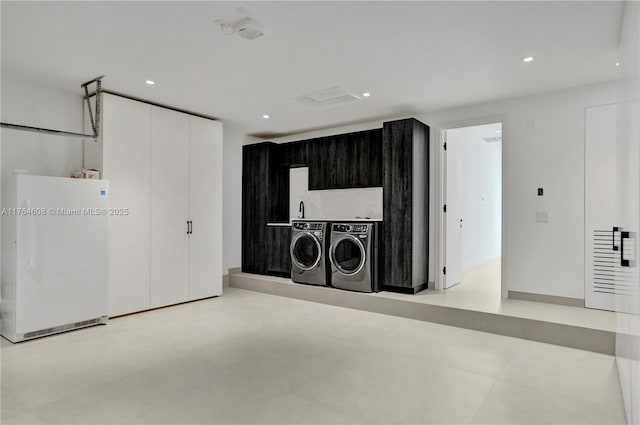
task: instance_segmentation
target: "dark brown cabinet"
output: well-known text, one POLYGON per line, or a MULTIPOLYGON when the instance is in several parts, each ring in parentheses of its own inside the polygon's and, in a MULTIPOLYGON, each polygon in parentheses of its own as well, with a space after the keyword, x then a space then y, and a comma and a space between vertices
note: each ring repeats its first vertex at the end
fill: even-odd
POLYGON ((371 187, 383 187, 383 217, 380 260, 383 266, 382 289, 415 293, 427 287, 428 278, 429 198, 429 127, 413 118, 383 123, 383 128, 281 144, 268 142, 243 146, 242 241, 242 271, 252 273, 286 276, 290 274, 290 227, 278 226, 267 227, 267 223, 287 223, 293 213, 289 211, 289 172, 292 167, 309 166, 309 190, 337 189, 371 187))
POLYGON ((429 127, 414 118, 396 121, 385 122, 383 128, 383 168, 384 172, 383 197, 383 223, 384 269, 383 289, 389 289, 415 293, 426 288, 428 283, 429 229, 429 127))
POLYGON ((302 141, 292 142, 281 145, 283 149, 282 163, 286 168, 308 166, 309 162, 309 156, 310 140, 304 140, 302 141))
POLYGON ((272 194, 278 188, 273 188, 274 181, 270 177, 270 171, 273 166, 274 159, 277 155, 276 144, 268 142, 243 146, 242 198, 242 271, 249 273, 266 274, 267 268, 267 258, 266 254, 267 242, 267 224, 269 217, 272 194))
POLYGON ((290 265, 289 248, 291 228, 286 226, 268 227, 266 223, 289 222, 289 168, 281 162, 286 155, 285 145, 267 142, 243 146, 242 199, 242 272, 286 276, 290 275, 290 265))
POLYGON ((376 187, 382 186, 382 129, 370 130, 315 139, 309 141, 309 189, 313 190, 376 187))
POLYGON ((291 259, 290 254, 291 230, 291 226, 269 226, 267 229, 267 274, 286 277, 291 276, 291 259))

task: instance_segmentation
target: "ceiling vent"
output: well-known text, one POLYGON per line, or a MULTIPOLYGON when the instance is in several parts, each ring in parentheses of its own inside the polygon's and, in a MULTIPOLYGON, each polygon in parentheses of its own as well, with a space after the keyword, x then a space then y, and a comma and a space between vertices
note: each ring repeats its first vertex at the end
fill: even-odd
POLYGON ((361 100, 361 98, 345 91, 338 87, 333 87, 326 89, 302 95, 294 98, 295 100, 316 108, 324 108, 353 102, 361 100))
POLYGON ((501 136, 496 136, 498 137, 489 137, 483 138, 485 142, 490 143, 495 143, 503 141, 501 136))

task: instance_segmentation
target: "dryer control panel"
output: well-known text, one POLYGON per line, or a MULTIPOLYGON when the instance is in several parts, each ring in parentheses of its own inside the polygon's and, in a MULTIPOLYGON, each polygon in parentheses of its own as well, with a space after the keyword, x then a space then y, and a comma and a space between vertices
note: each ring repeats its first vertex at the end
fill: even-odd
POLYGON ((337 224, 333 224, 332 231, 336 232, 347 233, 367 233, 370 225, 368 224, 341 224, 335 223, 337 224))

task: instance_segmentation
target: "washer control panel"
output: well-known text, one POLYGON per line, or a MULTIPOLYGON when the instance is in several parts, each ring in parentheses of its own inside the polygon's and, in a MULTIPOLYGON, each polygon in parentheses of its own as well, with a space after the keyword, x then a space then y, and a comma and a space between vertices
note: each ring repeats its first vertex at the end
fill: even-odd
POLYGON ((294 230, 313 231, 322 231, 323 227, 323 223, 305 222, 293 222, 292 225, 294 230))

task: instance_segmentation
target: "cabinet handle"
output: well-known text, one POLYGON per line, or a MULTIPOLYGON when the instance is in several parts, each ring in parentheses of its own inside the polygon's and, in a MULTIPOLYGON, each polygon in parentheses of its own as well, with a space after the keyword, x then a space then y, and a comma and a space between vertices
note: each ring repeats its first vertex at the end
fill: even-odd
POLYGON ((190 234, 194 233, 193 232, 193 221, 190 221, 190 234))
POLYGON ((613 251, 618 251, 618 246, 615 245, 615 233, 619 231, 619 227, 613 227, 612 230, 612 247, 613 251))
POLYGON ((625 259, 624 256, 624 239, 629 239, 630 236, 630 232, 626 231, 621 231, 620 250, 620 254, 621 266, 624 267, 630 267, 630 263, 629 259, 625 259))
POLYGON ((191 230, 191 221, 189 220, 187 220, 187 235, 189 235, 191 230))

